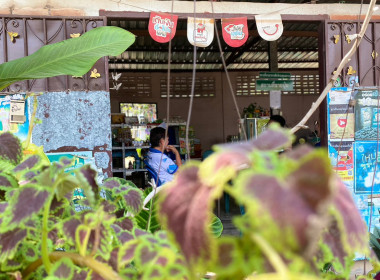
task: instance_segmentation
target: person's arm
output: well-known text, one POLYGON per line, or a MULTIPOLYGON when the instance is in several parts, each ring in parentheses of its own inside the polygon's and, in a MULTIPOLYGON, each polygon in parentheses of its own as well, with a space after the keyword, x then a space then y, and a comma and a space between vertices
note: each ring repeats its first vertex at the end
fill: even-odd
POLYGON ((176 164, 179 168, 182 164, 182 160, 178 151, 174 146, 170 145, 168 145, 166 149, 168 153, 169 152, 173 152, 175 156, 176 164))

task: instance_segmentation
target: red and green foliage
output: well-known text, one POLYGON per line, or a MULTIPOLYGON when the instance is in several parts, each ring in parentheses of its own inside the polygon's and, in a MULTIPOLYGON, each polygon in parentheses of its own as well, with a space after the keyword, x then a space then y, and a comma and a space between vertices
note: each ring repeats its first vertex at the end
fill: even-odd
POLYGON ((174 181, 159 193, 157 208, 153 206, 154 219, 147 223, 147 212, 143 208, 144 193, 131 182, 117 178, 110 178, 101 185, 96 182, 96 172, 87 166, 66 173, 65 168, 72 163, 66 159, 50 165, 41 154, 24 154, 18 139, 9 133, 0 134, 0 279, 200 279, 208 272, 216 273, 216 279, 297 279, 346 278, 350 270, 351 261, 355 252, 365 250, 367 246, 366 226, 361 219, 347 190, 332 171, 325 151, 302 147, 279 154, 277 150, 285 148, 291 143, 291 135, 285 130, 268 130, 255 141, 218 146, 215 153, 202 162, 189 162, 179 172, 174 181), (237 202, 245 207, 246 213, 234 219, 234 223, 241 232, 241 236, 235 237, 229 236, 215 237, 210 228, 215 200, 224 193, 228 192, 237 202), (72 193, 80 185, 87 198, 80 202, 87 206, 83 212, 74 212, 72 205, 72 193), (321 271, 326 262, 332 263, 337 274, 325 274, 321 271), (103 189, 107 199, 100 194, 103 189), (162 222, 161 227, 156 218, 162 222))

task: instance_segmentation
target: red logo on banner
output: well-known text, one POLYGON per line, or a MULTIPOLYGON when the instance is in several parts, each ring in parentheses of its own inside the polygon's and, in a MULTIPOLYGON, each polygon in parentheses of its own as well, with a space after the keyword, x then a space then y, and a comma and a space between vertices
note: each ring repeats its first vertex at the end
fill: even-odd
POLYGON ((240 47, 247 41, 248 37, 247 17, 243 17, 241 18, 234 18, 222 19, 222 30, 223 37, 225 41, 229 46, 234 47, 240 47))
POLYGON ((175 35, 177 24, 178 16, 169 14, 161 13, 151 12, 150 16, 149 25, 149 33, 154 40, 160 43, 165 43, 170 41, 175 35))

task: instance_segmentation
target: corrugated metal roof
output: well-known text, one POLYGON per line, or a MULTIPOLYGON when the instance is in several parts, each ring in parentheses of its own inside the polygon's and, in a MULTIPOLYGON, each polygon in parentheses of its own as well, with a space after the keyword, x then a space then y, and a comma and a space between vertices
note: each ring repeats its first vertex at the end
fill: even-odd
MULTIPOLYGON (((134 33, 137 37, 135 42, 127 51, 116 57, 110 57, 110 69, 126 70, 159 71, 163 71, 167 70, 168 56, 168 43, 162 44, 155 42, 150 36, 148 32, 148 20, 111 20, 109 25, 119 26, 134 33)), ((318 23, 311 22, 305 23, 289 23, 284 23, 284 34, 277 41, 279 68, 293 69, 306 68, 318 68, 318 23)), ((268 69, 268 42, 258 37, 255 21, 248 21, 250 35, 246 43, 241 48, 233 48, 228 46, 223 40, 220 34, 222 48, 229 70, 237 70, 244 69, 248 70, 263 69, 268 69)), ((171 69, 176 70, 191 71, 193 66, 193 46, 188 42, 186 34, 187 30, 187 24, 186 20, 178 20, 176 35, 172 41, 172 62, 171 69)), ((212 43, 208 48, 197 48, 197 70, 214 71, 222 70, 222 63, 219 48, 215 37, 212 43)), ((219 31, 221 22, 217 22, 219 31)))

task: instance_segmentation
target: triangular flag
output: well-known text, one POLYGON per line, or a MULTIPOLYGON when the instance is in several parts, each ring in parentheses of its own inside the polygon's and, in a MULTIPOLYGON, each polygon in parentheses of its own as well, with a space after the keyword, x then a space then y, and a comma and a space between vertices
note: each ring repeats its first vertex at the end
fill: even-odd
POLYGON ((255 18, 258 32, 263 39, 269 41, 274 41, 276 40, 282 35, 283 31, 283 26, 281 16, 279 13, 272 13, 270 14, 256 15, 255 18))
POLYGON ((193 45, 200 47, 205 47, 209 46, 212 42, 214 37, 214 19, 202 18, 194 18, 190 17, 188 18, 187 29, 187 37, 190 43, 193 45))
POLYGON ((248 34, 247 17, 243 17, 239 18, 228 18, 226 19, 222 18, 222 34, 225 41, 229 46, 234 47, 239 47, 243 45, 247 40, 248 38, 248 34))
POLYGON ((151 12, 150 15, 149 25, 148 30, 149 28, 149 33, 154 40, 160 43, 166 43, 170 41, 175 35, 177 24, 178 16, 170 14, 151 12))

